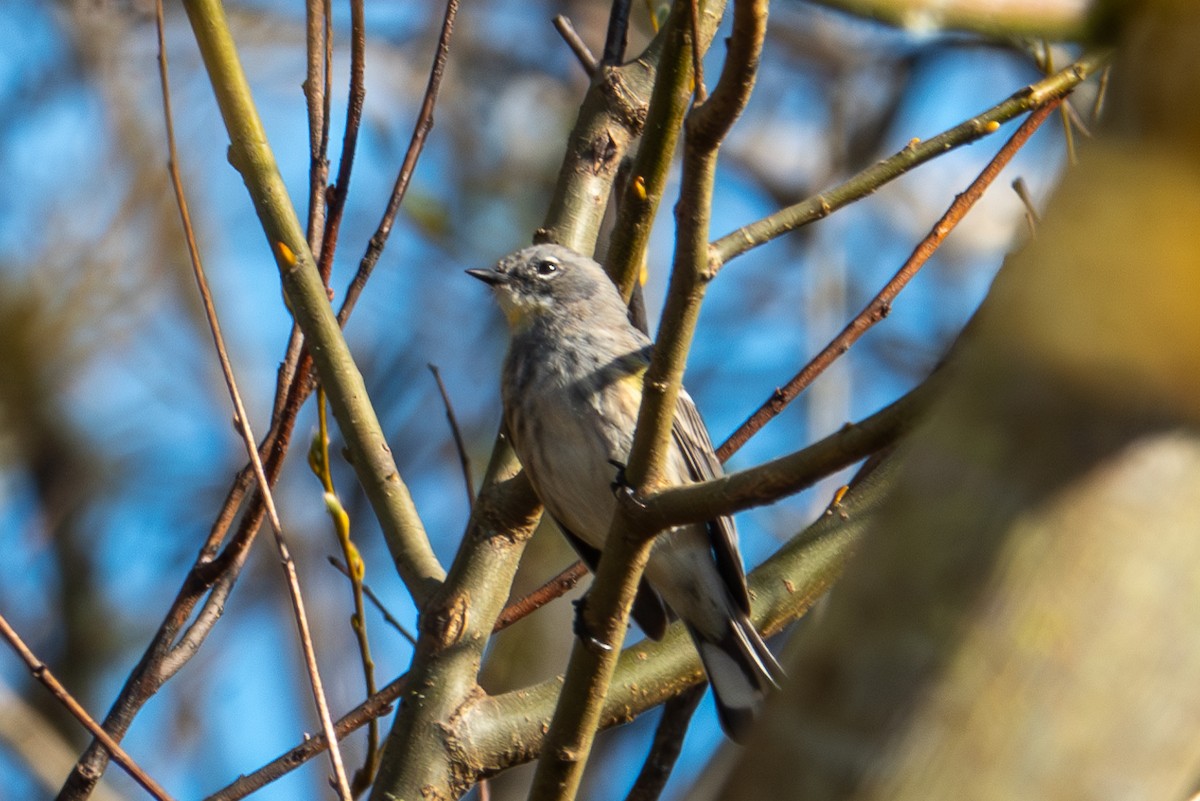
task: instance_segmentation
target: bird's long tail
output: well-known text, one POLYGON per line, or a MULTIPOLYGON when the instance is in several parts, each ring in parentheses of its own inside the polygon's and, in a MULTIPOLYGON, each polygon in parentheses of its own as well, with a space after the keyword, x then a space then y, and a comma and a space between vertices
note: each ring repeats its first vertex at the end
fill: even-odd
POLYGON ((714 692, 719 717, 722 727, 732 740, 740 742, 761 709, 764 697, 772 689, 777 688, 784 675, 782 669, 748 618, 739 611, 729 618, 729 624, 718 638, 708 637, 690 625, 688 627, 714 692))

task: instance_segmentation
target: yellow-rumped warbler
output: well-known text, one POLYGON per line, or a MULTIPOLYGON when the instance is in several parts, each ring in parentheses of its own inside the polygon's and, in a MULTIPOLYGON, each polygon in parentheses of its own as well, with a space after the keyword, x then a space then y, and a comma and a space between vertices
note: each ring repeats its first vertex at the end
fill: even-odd
MULTIPOLYGON (((505 420, 515 451, 545 507, 587 563, 595 567, 614 514, 613 478, 629 456, 652 345, 649 339, 628 321, 626 307, 600 264, 563 246, 546 244, 525 248, 500 260, 492 269, 466 271, 492 287, 511 329, 511 341, 501 376, 505 420)), ((632 614, 649 637, 660 639, 669 620, 663 602, 687 625, 712 684, 723 729, 736 739, 746 729, 781 669, 747 617, 751 607, 732 518, 723 517, 708 523, 677 527, 657 537, 632 614)), ((690 396, 680 391, 665 477, 675 485, 718 477, 722 471, 704 425, 690 396)))

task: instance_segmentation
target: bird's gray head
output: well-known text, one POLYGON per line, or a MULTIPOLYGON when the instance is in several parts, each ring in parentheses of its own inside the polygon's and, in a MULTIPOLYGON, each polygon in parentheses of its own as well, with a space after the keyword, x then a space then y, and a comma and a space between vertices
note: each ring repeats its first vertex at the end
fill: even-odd
POLYGON ((472 269, 465 272, 491 285, 511 328, 516 331, 528 328, 540 319, 554 319, 563 315, 595 314, 611 308, 624 315, 624 307, 616 290, 602 267, 595 261, 561 245, 543 244, 522 249, 503 258, 491 269, 472 269))

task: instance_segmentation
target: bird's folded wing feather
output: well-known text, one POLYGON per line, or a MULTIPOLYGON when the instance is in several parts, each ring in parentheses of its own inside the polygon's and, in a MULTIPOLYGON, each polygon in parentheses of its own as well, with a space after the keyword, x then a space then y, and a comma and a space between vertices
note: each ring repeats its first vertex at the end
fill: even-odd
MULTIPOLYGON (((681 390, 678 396, 672 430, 672 436, 684 459, 693 480, 699 482, 723 476, 723 470, 715 452, 706 428, 694 403, 685 391, 681 390)), ((738 547, 737 531, 732 516, 722 516, 707 524, 713 551, 719 571, 731 595, 743 612, 750 614, 750 601, 738 547)))

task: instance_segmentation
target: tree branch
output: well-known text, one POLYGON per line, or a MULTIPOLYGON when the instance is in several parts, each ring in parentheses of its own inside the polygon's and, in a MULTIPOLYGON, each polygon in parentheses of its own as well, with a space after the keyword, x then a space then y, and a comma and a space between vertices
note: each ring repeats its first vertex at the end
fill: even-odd
POLYGON ((106 731, 95 721, 69 692, 64 688, 45 663, 36 657, 4 617, 0 614, 0 636, 7 640, 31 672, 96 739, 100 741, 122 768, 141 786, 159 801, 172 801, 172 797, 136 763, 106 731))
POLYGON ((310 162, 309 177, 310 181, 307 232, 310 248, 314 252, 321 252, 326 214, 325 189, 327 185, 329 166, 328 156, 331 64, 331 20, 328 0, 306 0, 306 77, 303 87, 305 96, 309 130, 310 162))
POLYGON ((323 283, 328 286, 332 269, 332 264, 349 189, 365 97, 365 25, 363 0, 350 0, 351 36, 350 76, 345 127, 336 183, 332 188, 321 246, 313 255, 319 255, 317 267, 323 283))
POLYGON ((726 459, 801 393, 819 375, 875 325, 888 316, 892 303, 984 192, 1004 167, 1063 100, 1055 97, 1033 112, 1001 148, 964 192, 960 193, 895 274, 858 315, 847 324, 839 334, 783 387, 778 389, 720 448, 719 456, 726 459))
MULTIPOLYGON (((169 173, 187 246, 189 258, 216 353, 235 415, 235 423, 253 467, 284 571, 310 686, 320 722, 326 736, 332 739, 333 733, 332 723, 319 671, 298 577, 284 534, 271 489, 236 381, 196 241, 178 165, 169 83, 168 64, 165 49, 162 1, 156 2, 156 21, 160 53, 159 60, 163 108, 169 157, 169 173)), ((343 801, 351 801, 352 797, 339 748, 333 747, 329 753, 337 789, 343 801)))
POLYGON ((569 18, 562 14, 554 16, 552 21, 555 28, 576 57, 582 68, 589 78, 594 76, 598 68, 598 61, 575 29, 569 18))
POLYGON ((285 295, 296 321, 304 332, 318 373, 329 395, 330 404, 348 446, 352 463, 380 522, 402 578, 420 606, 446 574, 435 557, 407 489, 403 483, 366 392, 365 385, 344 340, 263 131, 219 0, 188 0, 184 3, 231 139, 230 159, 245 181, 280 270, 285 295))
POLYGON ((442 400, 445 413, 451 432, 463 476, 468 502, 468 507, 473 506, 475 497, 470 459, 457 419, 452 403, 437 366, 431 362, 427 366, 434 378, 442 400))
POLYGON ((708 49, 721 20, 723 4, 707 3, 698 25, 699 39, 694 46, 689 3, 675 3, 659 35, 664 41, 647 113, 645 128, 619 201, 617 218, 610 236, 605 266, 626 301, 630 300, 643 267, 647 244, 664 191, 677 147, 684 117, 692 97, 693 71, 693 50, 702 53, 708 49))
MULTIPOLYGON (((888 484, 890 470, 881 466, 853 488, 840 503, 838 514, 825 514, 750 574, 748 583, 755 601, 753 623, 767 635, 774 634, 805 613, 837 579, 847 559, 853 553, 888 484)), ((483 700, 467 715, 461 735, 480 762, 494 772, 537 758, 544 747, 546 727, 563 682, 560 677, 483 700)), ((601 727, 621 724, 677 695, 683 689, 704 679, 696 653, 682 625, 674 624, 661 642, 643 640, 622 653, 600 716, 601 727)))
MULTIPOLYGON (((499 614, 527 538, 542 511, 505 438, 498 435, 480 495, 447 584, 423 615, 421 641, 411 673, 428 690, 419 701, 401 706, 389 738, 373 797, 418 795, 433 787, 450 792, 466 791, 459 783, 476 778, 462 769, 460 743, 451 732, 482 696, 474 681, 488 637, 484 624, 499 614), (462 602, 470 597, 471 614, 463 618, 462 602)), ((569 142, 546 221, 535 238, 562 243, 584 253, 592 252, 620 161, 628 145, 641 131, 665 37, 658 35, 638 58, 620 67, 601 66, 584 100, 569 142)))
POLYGON ((649 754, 625 801, 657 801, 664 789, 682 749, 682 743, 693 715, 706 690, 706 684, 700 683, 667 700, 664 706, 662 717, 656 730, 649 754))
POLYGON ((855 424, 847 424, 836 432, 799 451, 748 469, 703 482, 669 488, 648 497, 638 499, 640 513, 646 515, 652 528, 661 529, 691 523, 698 523, 771 503, 809 487, 821 479, 849 466, 894 443, 918 422, 936 391, 932 377, 885 408, 855 424))
MULTIPOLYGON (((677 241, 674 265, 656 347, 644 380, 642 401, 626 472, 629 483, 643 493, 659 486, 663 481, 676 402, 709 271, 708 226, 718 146, 749 98, 766 29, 766 0, 739 0, 735 1, 732 41, 722 74, 708 102, 694 108, 686 122, 684 169, 677 212, 677 241)), ((568 801, 575 797, 586 766, 620 648, 636 590, 651 551, 653 530, 646 528, 627 505, 619 505, 612 522, 587 605, 580 610, 582 624, 603 649, 578 637, 574 645, 562 690, 538 764, 530 797, 536 801, 568 801)))
POLYGON ((925 141, 914 139, 902 150, 862 171, 840 185, 739 228, 713 241, 714 270, 719 270, 732 259, 779 236, 827 216, 834 211, 864 197, 913 168, 962 145, 971 143, 998 130, 1000 124, 1070 93, 1074 88, 1106 63, 1108 54, 1100 53, 1086 56, 1058 73, 1022 89, 1003 102, 977 116, 925 141))
POLYGON ((627 43, 629 20, 632 0, 612 0, 610 16, 606 34, 606 39, 601 62, 606 65, 617 65, 624 59, 627 43))

